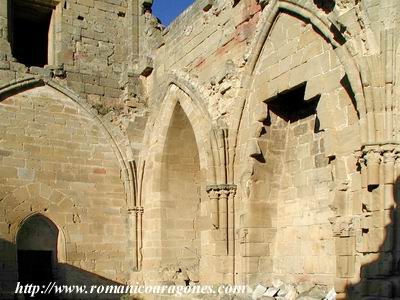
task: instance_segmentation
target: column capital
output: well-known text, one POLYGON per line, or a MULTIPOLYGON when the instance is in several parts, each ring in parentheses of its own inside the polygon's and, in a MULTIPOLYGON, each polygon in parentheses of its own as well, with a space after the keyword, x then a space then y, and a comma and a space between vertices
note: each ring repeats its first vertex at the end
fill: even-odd
POLYGON ((144 207, 138 206, 137 207, 129 208, 128 211, 129 214, 134 214, 138 215, 139 214, 143 214, 144 212, 144 207))
POLYGON ((216 192, 224 192, 222 191, 236 192, 237 188, 237 185, 229 184, 220 184, 218 185, 210 185, 206 186, 206 191, 209 193, 213 191, 216 192))

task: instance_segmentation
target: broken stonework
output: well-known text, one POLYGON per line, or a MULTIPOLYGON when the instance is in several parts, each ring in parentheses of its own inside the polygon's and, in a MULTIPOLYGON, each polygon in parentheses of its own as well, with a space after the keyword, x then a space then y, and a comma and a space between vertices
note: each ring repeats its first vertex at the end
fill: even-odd
MULTIPOLYGON (((166 28, 155 15, 152 0, 0 0, 0 299, 14 298, 17 280, 46 281, 87 285, 171 285, 196 286, 244 285, 256 290, 243 298, 291 300, 300 299, 362 299, 399 298, 400 261, 398 195, 400 169, 399 72, 398 52, 400 1, 366 0, 197 0, 166 28), (46 267, 47 275, 29 274, 33 263, 46 267)), ((151 299, 154 295, 139 295, 151 299)))
POLYGON ((334 289, 328 291, 327 287, 322 285, 315 284, 310 282, 304 282, 297 284, 286 284, 278 279, 273 280, 275 285, 279 285, 279 287, 267 287, 261 284, 257 285, 254 290, 252 294, 252 299, 260 299, 293 300, 321 300, 336 299, 336 294, 334 289))

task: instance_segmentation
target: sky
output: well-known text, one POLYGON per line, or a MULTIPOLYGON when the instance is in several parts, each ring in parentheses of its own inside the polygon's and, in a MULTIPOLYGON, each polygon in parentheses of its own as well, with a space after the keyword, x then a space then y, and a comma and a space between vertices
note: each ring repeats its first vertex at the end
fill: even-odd
POLYGON ((160 19, 163 25, 167 26, 181 13, 196 0, 154 0, 152 8, 153 14, 160 19))

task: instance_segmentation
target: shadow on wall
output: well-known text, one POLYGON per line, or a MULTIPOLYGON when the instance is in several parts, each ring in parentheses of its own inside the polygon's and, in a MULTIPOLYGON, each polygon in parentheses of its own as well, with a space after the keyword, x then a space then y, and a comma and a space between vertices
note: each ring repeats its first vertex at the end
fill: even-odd
MULTIPOLYGON (((33 289, 26 289, 25 298, 23 296, 23 288, 21 285, 27 283, 24 279, 20 279, 18 275, 18 265, 16 260, 18 255, 16 245, 4 240, 0 240, 0 299, 24 299, 29 298, 32 294, 33 289), (20 293, 15 293, 17 288, 20 293), (20 285, 17 284, 20 280, 20 285)), ((87 286, 88 292, 91 286, 95 286, 99 287, 99 293, 103 287, 110 286, 114 288, 125 287, 121 284, 100 276, 65 263, 56 263, 52 268, 51 281, 56 282, 58 286, 63 285, 72 285, 87 286)), ((33 299, 118 299, 122 299, 126 296, 120 293, 114 294, 97 293, 96 287, 93 294, 85 293, 70 293, 72 294, 63 293, 59 295, 52 293, 48 295, 44 295, 38 292, 33 299)), ((46 266, 39 266, 39 269, 33 270, 30 275, 34 278, 33 284, 46 285, 50 284, 43 281, 46 270, 46 266)), ((33 261, 33 265, 46 264, 46 254, 41 257, 36 256, 36 261, 33 261)))
POLYGON ((324 12, 328 14, 334 10, 335 6, 335 1, 333 0, 313 0, 315 5, 319 8, 324 10, 324 12))
POLYGON ((27 219, 21 227, 18 232, 16 245, 0 238, 0 299, 21 299, 33 297, 36 299, 119 299, 124 298, 124 285, 71 265, 59 262, 58 253, 58 228, 48 219, 42 215, 38 214, 27 219), (59 287, 63 285, 72 285, 82 287, 84 290, 57 293, 54 287, 48 289, 49 293, 45 292, 47 286, 51 286, 53 282, 59 287))
MULTIPOLYGON (((396 181, 393 191, 394 195, 395 205, 390 208, 390 221, 385 227, 385 240, 375 255, 379 255, 374 261, 361 267, 360 280, 357 284, 346 286, 346 299, 353 300, 363 299, 367 300, 400 299, 400 224, 400 176, 396 181)), ((382 215, 385 219, 386 214, 382 215)), ((366 254, 374 254, 372 253, 363 253, 366 254)))

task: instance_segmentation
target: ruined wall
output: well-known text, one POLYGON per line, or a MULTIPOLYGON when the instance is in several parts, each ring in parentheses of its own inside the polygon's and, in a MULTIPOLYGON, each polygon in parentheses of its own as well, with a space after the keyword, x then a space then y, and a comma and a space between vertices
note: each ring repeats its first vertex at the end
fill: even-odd
MULTIPOLYGON (((65 171, 42 174, 41 167, 31 162, 36 156, 25 158, 23 168, 19 157, 7 152, 50 129, 44 124, 60 112, 43 99, 59 99, 45 88, 39 98, 34 90, 5 99, 5 112, 7 101, 21 97, 45 104, 36 110, 46 114, 46 118, 35 119, 34 130, 28 134, 19 126, 9 139, 16 140, 5 148, 2 163, 12 164, 3 169, 5 200, 20 192, 11 192, 27 181, 46 185, 65 193, 73 204, 77 196, 85 200, 85 207, 97 206, 100 215, 89 214, 81 224, 72 216, 82 207, 60 208, 67 229, 99 220, 124 227, 126 208, 133 212, 135 222, 128 226, 138 238, 138 245, 124 246, 128 253, 113 253, 106 239, 116 232, 106 226, 94 234, 97 248, 105 251, 101 257, 115 257, 111 267, 104 264, 87 266, 89 256, 84 249, 77 260, 81 267, 113 279, 127 271, 126 256, 138 257, 139 272, 130 272, 130 280, 145 282, 177 282, 269 284, 275 277, 287 282, 312 281, 335 287, 341 298, 392 296, 400 293, 394 274, 398 271, 399 254, 396 180, 399 173, 399 138, 397 73, 399 4, 394 1, 244 0, 198 0, 163 32, 150 12, 135 1, 60 1, 58 12, 57 64, 64 64, 63 68, 26 68, 12 59, 6 36, 6 13, 0 10, 0 83, 5 84, 14 79, 34 75, 45 81, 52 77, 61 85, 67 86, 97 109, 96 119, 116 125, 111 134, 123 136, 123 155, 129 157, 129 168, 116 166, 109 148, 99 150, 110 164, 91 167, 84 167, 92 158, 64 166, 71 151, 62 151, 54 167, 65 171), (180 269, 179 263, 169 267, 164 262, 185 250, 176 246, 184 233, 190 236, 200 257, 199 273, 180 269), (291 107, 282 106, 282 98, 301 87, 305 91, 295 98, 304 104, 317 101, 313 112, 290 121, 281 113, 291 107), (121 179, 116 175, 131 168, 125 188, 132 191, 129 204, 123 202, 121 179), (178 156, 188 159, 200 170, 188 184, 189 166, 183 170, 178 156), (110 183, 117 191, 111 211, 102 187, 110 183), (186 126, 175 126, 174 108, 180 105, 186 126), (177 213, 178 206, 188 210, 184 218, 177 213), (189 218, 194 220, 189 231, 180 227, 189 226, 189 218), (96 193, 100 206, 88 193, 96 193), (66 184, 55 181, 58 175, 66 184), (106 214, 116 214, 104 221, 106 214), (95 185, 100 177, 102 185, 95 185), (189 198, 193 203, 182 203, 189 198)), ((38 158, 54 155, 54 150, 39 150, 38 158)), ((118 240, 127 244, 128 232, 119 231, 118 240)), ((75 248, 66 250, 74 254, 84 242, 75 240, 75 248)), ((2 118, 7 131, 14 118, 2 118)), ((35 113, 20 105, 25 117, 35 113)), ((23 148, 18 154, 24 157, 33 150, 23 148)), ((77 123, 66 120, 62 131, 77 123)), ((2 229, 6 237, 9 223, 3 221, 2 229)), ((90 121, 81 127, 91 128, 90 121)))
MULTIPOLYGON (((353 226, 360 221, 349 216, 359 213, 362 185, 360 164, 364 166, 367 152, 358 153, 366 144, 366 131, 379 138, 391 132, 390 118, 382 110, 382 97, 371 90, 383 89, 383 77, 371 75, 372 70, 383 70, 385 60, 391 70, 393 34, 381 32, 395 26, 396 12, 383 18, 385 8, 397 6, 389 1, 379 4, 375 1, 262 1, 198 1, 182 15, 163 33, 164 44, 154 51, 155 68, 149 80, 151 116, 157 118, 159 107, 163 107, 164 96, 170 79, 184 92, 196 90, 203 95, 205 101, 198 110, 213 120, 212 125, 216 131, 228 129, 228 136, 218 139, 218 147, 227 147, 225 154, 225 179, 207 180, 207 184, 218 184, 222 190, 225 183, 238 185, 235 202, 234 223, 235 237, 223 236, 220 230, 211 231, 221 240, 209 239, 218 247, 235 240, 234 256, 229 253, 223 258, 226 274, 237 271, 236 282, 252 283, 277 277, 287 281, 311 280, 333 286, 344 297, 349 294, 347 284, 360 281, 360 268, 367 260, 366 248, 370 248, 364 237, 354 238, 353 226), (320 99, 313 116, 290 123, 285 122, 268 107, 268 102, 305 83, 305 93, 302 100, 320 99), (379 46, 387 50, 386 58, 379 57, 379 46), (363 63, 363 56, 378 56, 363 63), (368 91, 364 98, 363 87, 368 91), (172 71, 174 76, 165 76, 172 71), (237 133, 239 138, 235 149, 237 133)), ((374 223, 381 235, 373 242, 381 246, 387 235, 382 226, 374 223)), ((213 212, 214 194, 209 192, 210 200, 206 205, 206 215, 212 218, 213 212)), ((358 234, 366 236, 370 231, 360 229, 358 234)), ((381 250, 376 248, 375 259, 382 256, 381 250)), ((375 197, 382 197, 382 192, 373 190, 375 197)), ((218 172, 218 165, 207 172, 218 172)), ((385 193, 390 194, 390 183, 385 193)))
MULTIPOLYGON (((344 133, 353 128, 356 137, 358 133, 356 111, 342 81, 344 77, 344 72, 333 49, 311 26, 288 14, 282 14, 277 17, 258 60, 252 89, 250 93, 249 113, 264 122, 265 132, 255 131, 260 140, 261 154, 266 164, 257 164, 256 168, 266 169, 253 177, 256 182, 254 199, 249 201, 258 201, 261 209, 256 214, 260 220, 264 214, 272 221, 266 226, 276 230, 276 238, 272 240, 264 240, 273 255, 273 269, 263 271, 285 276, 302 277, 307 276, 311 279, 333 284, 336 271, 335 246, 329 219, 335 215, 331 209, 334 190, 334 167, 337 151, 332 144, 333 130, 340 138, 347 139, 341 128, 346 128, 344 133), (309 101, 316 97, 320 97, 315 111, 312 116, 301 117, 302 111, 293 111, 298 117, 293 120, 282 120, 285 116, 276 116, 273 105, 268 109, 269 101, 278 95, 273 104, 279 107, 280 94, 302 84, 306 84, 304 92, 300 97, 309 101), (266 107, 262 109, 262 101, 266 102, 266 107), (262 119, 263 110, 268 111, 262 119), (271 206, 262 206, 265 201, 271 206)), ((288 106, 282 105, 281 112, 289 111, 291 105, 296 105, 296 99, 288 99, 288 106)), ((344 157, 351 156, 351 147, 346 149, 344 143, 340 143, 344 147, 340 151, 344 157)), ((256 126, 257 119, 249 119, 250 126, 256 126)), ((260 253, 255 253, 251 260, 257 261, 260 253)), ((255 246, 261 247, 260 241, 253 241, 255 246)), ((258 228, 253 221, 250 226, 258 228)), ((260 266, 257 272, 263 272, 260 266)), ((353 147, 358 140, 353 140, 353 147)))
POLYGON ((3 292, 14 292, 17 279, 16 252, 15 246, 17 233, 22 221, 34 213, 40 213, 48 217, 59 228, 63 240, 58 249, 59 263, 66 267, 61 269, 66 282, 96 282, 96 278, 88 272, 94 273, 117 282, 127 282, 133 261, 129 253, 129 234, 126 198, 123 184, 120 175, 120 166, 106 132, 85 109, 65 96, 49 87, 39 87, 7 98, 0 103, 2 137, 0 143, 1 154, 0 169, 1 243, 2 247, 1 258, 2 262, 1 283, 3 292))
MULTIPOLYGON (((66 84, 84 97, 88 97, 90 102, 94 104, 104 104, 110 107, 117 107, 122 105, 118 102, 122 92, 119 81, 122 77, 131 49, 124 36, 124 29, 127 22, 126 17, 128 5, 125 1, 57 1, 57 5, 53 12, 54 18, 53 24, 55 33, 54 38, 50 40, 54 47, 54 60, 49 63, 54 65, 48 69, 57 68, 57 75, 66 76, 66 84)), ((1 84, 23 76, 28 72, 34 74, 46 72, 37 68, 28 69, 13 59, 11 53, 5 51, 9 46, 7 42, 7 35, 3 33, 2 40, 3 46, 2 51, 3 55, 2 76, 1 84)), ((11 8, 7 6, 7 1, 2 1, 3 8, 2 12, 7 13, 11 8)), ((4 25, 13 21, 4 19, 4 25)), ((7 27, 3 26, 2 30, 7 32, 7 27)))
POLYGON ((214 120, 224 115, 231 114, 236 103, 234 98, 238 82, 234 82, 243 63, 243 55, 254 34, 260 13, 261 7, 256 1, 244 0, 235 5, 230 1, 216 1, 211 7, 208 1, 201 0, 196 2, 185 12, 176 19, 163 33, 163 44, 154 53, 154 72, 149 78, 150 101, 159 101, 161 91, 157 87, 160 83, 164 82, 169 74, 174 71, 185 71, 190 74, 193 82, 201 84, 197 89, 205 89, 210 99, 204 104, 209 107, 209 112, 214 120))

